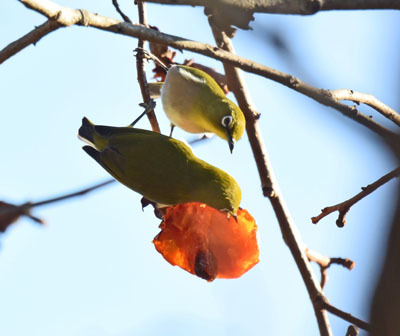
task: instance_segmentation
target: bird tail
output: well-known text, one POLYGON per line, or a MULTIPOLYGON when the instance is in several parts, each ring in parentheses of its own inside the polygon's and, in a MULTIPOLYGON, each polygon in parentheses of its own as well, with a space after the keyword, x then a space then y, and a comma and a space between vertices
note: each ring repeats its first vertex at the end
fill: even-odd
POLYGON ((78 138, 85 142, 96 149, 101 151, 102 150, 107 146, 108 140, 101 132, 102 128, 106 128, 108 127, 100 126, 96 126, 89 121, 85 116, 82 120, 82 124, 78 132, 78 138))
POLYGON ((94 124, 92 124, 85 116, 82 120, 82 124, 78 132, 78 138, 92 146, 95 146, 95 142, 94 137, 95 129, 94 124))

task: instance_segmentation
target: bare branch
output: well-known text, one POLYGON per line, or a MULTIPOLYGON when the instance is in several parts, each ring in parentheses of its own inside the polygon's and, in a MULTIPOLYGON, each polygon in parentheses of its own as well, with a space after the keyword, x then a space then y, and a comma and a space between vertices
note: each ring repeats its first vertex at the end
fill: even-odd
POLYGON ((305 15, 315 14, 320 11, 343 9, 400 9, 400 4, 398 0, 297 0, 225 0, 221 1, 209 0, 148 0, 151 2, 167 4, 172 4, 198 6, 203 6, 207 16, 212 19, 214 23, 230 37, 232 37, 236 29, 231 27, 234 26, 243 29, 251 29, 249 23, 254 20, 254 13, 296 14, 305 15))
POLYGON ((319 215, 311 218, 312 223, 316 224, 323 218, 333 212, 338 211, 339 215, 336 223, 338 227, 343 227, 346 222, 345 217, 348 212, 353 205, 392 179, 400 175, 400 166, 366 187, 362 187, 362 191, 353 197, 341 203, 331 206, 326 207, 322 209, 319 215))
POLYGON ((348 117, 354 120, 378 134, 388 141, 392 141, 398 139, 398 135, 359 112, 355 107, 351 107, 334 99, 328 90, 319 89, 312 86, 291 75, 279 71, 260 64, 248 59, 238 56, 214 46, 171 35, 161 33, 155 30, 147 28, 141 25, 136 25, 127 23, 82 10, 75 10, 58 5, 48 0, 18 0, 29 8, 37 11, 50 18, 54 18, 58 22, 63 25, 69 25, 76 24, 90 26, 115 33, 139 38, 153 42, 170 46, 180 50, 185 49, 219 60, 242 69, 251 73, 257 74, 282 84, 315 100, 324 105, 329 106, 339 111, 348 117))
POLYGON ((94 185, 90 187, 71 193, 57 197, 38 202, 32 203, 30 203, 26 206, 30 209, 41 206, 65 200, 79 196, 82 196, 95 190, 116 182, 116 180, 112 179, 105 181, 94 185))
POLYGON ((369 331, 370 331, 371 327, 370 327, 369 323, 366 322, 340 309, 339 309, 331 304, 325 299, 321 299, 320 304, 321 308, 326 310, 332 314, 337 316, 348 322, 353 324, 364 330, 369 331))
POLYGON ((293 14, 298 14, 302 15, 313 14, 318 11, 335 10, 350 10, 373 9, 400 9, 400 2, 396 0, 316 0, 304 0, 300 1, 286 0, 255 0, 251 1, 235 0, 224 0, 221 4, 217 4, 221 1, 209 0, 147 0, 147 2, 172 5, 179 5, 202 6, 209 8, 219 8, 223 6, 228 7, 232 7, 240 11, 249 11, 255 13, 293 14))
POLYGON ((37 223, 42 224, 44 224, 44 221, 36 217, 32 216, 29 212, 29 210, 26 210, 22 207, 11 204, 6 202, 0 201, 0 232, 5 232, 9 226, 15 222, 22 216, 26 216, 30 218, 37 223))
POLYGON ((306 247, 305 251, 309 261, 315 262, 319 264, 321 273, 321 280, 320 284, 323 289, 328 279, 327 271, 329 267, 333 264, 337 264, 342 266, 348 269, 348 270, 352 270, 355 266, 355 262, 347 258, 346 259, 342 258, 334 257, 336 258, 331 258, 324 256, 317 252, 307 248, 306 247))
POLYGON ((400 126, 400 115, 396 111, 377 99, 372 95, 359 92, 347 89, 338 89, 336 90, 330 90, 330 92, 335 99, 340 100, 348 100, 358 103, 356 104, 363 103, 373 108, 387 118, 392 121, 397 125, 400 126))
POLYGON ((57 22, 53 20, 49 19, 44 23, 25 35, 19 39, 11 43, 0 51, 0 63, 1 65, 4 61, 13 56, 23 49, 31 44, 35 45, 42 37, 56 30, 62 26, 57 22))
POLYGON ((115 182, 116 180, 112 179, 94 185, 88 188, 83 189, 76 192, 71 193, 67 194, 57 197, 34 203, 28 202, 19 206, 14 205, 3 202, 0 202, 0 232, 4 232, 7 228, 10 225, 19 219, 20 216, 26 216, 39 223, 43 225, 44 221, 30 214, 31 209, 41 206, 65 200, 79 196, 82 196, 88 193, 105 186, 115 182))
MULTIPOLYGON (((136 58, 137 77, 141 91, 144 103, 149 105, 151 100, 148 83, 146 76, 146 62, 142 52, 139 51, 144 49, 144 43, 143 39, 139 38, 138 41, 138 46, 136 58)), ((146 17, 145 12, 145 5, 143 0, 137 0, 137 4, 138 10, 139 21, 143 26, 147 27, 146 17)), ((150 122, 153 131, 160 133, 160 128, 153 108, 151 108, 146 114, 150 122)))
POLYGON ((124 13, 120 8, 117 0, 112 0, 112 2, 116 10, 120 15, 125 22, 132 23, 132 22, 128 16, 124 14, 124 13))
MULTIPOLYGON (((228 64, 224 63, 225 72, 229 89, 234 93, 238 103, 244 114, 246 119, 246 130, 256 163, 261 180, 263 195, 269 199, 279 223, 283 238, 290 250, 303 279, 312 303, 321 335, 327 336, 332 334, 326 312, 316 305, 317 298, 323 297, 323 292, 314 275, 310 264, 305 253, 302 240, 296 226, 290 216, 289 212, 279 191, 272 170, 262 137, 258 127, 258 117, 259 115, 251 101, 245 82, 239 69, 233 67, 228 64)), ((213 33, 218 45, 234 55, 234 49, 231 40, 222 32, 210 22, 213 33)))

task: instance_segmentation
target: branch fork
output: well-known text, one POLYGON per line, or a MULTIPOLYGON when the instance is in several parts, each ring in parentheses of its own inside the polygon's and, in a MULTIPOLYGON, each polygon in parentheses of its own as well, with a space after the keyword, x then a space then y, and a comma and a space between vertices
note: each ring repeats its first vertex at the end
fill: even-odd
POLYGON ((359 201, 373 192, 377 189, 385 184, 394 178, 399 177, 400 173, 400 167, 398 167, 374 182, 367 186, 361 188, 362 190, 361 192, 349 199, 345 201, 335 205, 326 207, 322 209, 319 215, 311 218, 312 224, 317 224, 320 220, 328 215, 333 212, 338 211, 339 213, 338 218, 336 221, 336 225, 339 227, 344 227, 346 220, 345 218, 351 207, 359 201))

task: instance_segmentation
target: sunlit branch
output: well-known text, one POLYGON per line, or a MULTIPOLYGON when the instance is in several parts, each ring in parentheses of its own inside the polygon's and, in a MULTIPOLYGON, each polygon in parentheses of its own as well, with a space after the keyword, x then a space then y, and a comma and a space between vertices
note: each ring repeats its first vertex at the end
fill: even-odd
POLYGON ((387 118, 393 122, 400 127, 400 114, 396 112, 396 111, 385 104, 372 95, 359 92, 347 89, 338 89, 336 90, 330 90, 330 92, 335 99, 340 100, 347 100, 352 101, 358 104, 363 103, 373 108, 387 118))
POLYGON ((226 63, 240 68, 248 72, 254 73, 282 84, 315 100, 324 105, 329 106, 339 111, 348 117, 367 127, 387 140, 398 139, 398 135, 391 131, 360 112, 353 106, 349 106, 334 99, 328 90, 319 89, 308 84, 293 76, 268 67, 245 58, 235 55, 220 48, 214 46, 159 32, 155 30, 146 28, 142 25, 137 25, 119 21, 83 10, 76 10, 58 5, 48 0, 19 0, 24 5, 66 26, 75 24, 89 26, 123 35, 139 38, 153 42, 170 46, 180 50, 185 49, 222 61, 226 63))
POLYGON ((319 215, 311 218, 312 223, 316 224, 323 218, 333 212, 338 211, 339 215, 336 223, 338 227, 343 227, 346 222, 346 215, 352 206, 359 201, 392 179, 400 175, 400 166, 366 187, 362 187, 362 191, 353 197, 345 201, 335 205, 326 207, 322 209, 319 215))
POLYGON ((57 22, 53 20, 49 19, 44 23, 39 26, 19 39, 11 43, 0 51, 0 64, 9 58, 13 56, 26 47, 32 44, 35 45, 41 38, 63 26, 57 22))
POLYGON ((117 0, 112 0, 112 2, 116 10, 120 15, 125 22, 132 23, 132 21, 130 19, 120 8, 117 0))
MULTIPOLYGON (((313 306, 321 336, 327 336, 332 334, 326 312, 316 304, 318 298, 323 296, 322 290, 314 274, 305 252, 301 238, 296 226, 291 217, 277 185, 266 149, 258 125, 258 113, 255 107, 252 103, 246 84, 239 69, 233 67, 229 64, 224 63, 225 72, 229 89, 234 93, 239 106, 242 110, 246 119, 246 130, 256 163, 261 181, 262 189, 264 196, 268 198, 272 206, 280 226, 283 238, 290 250, 303 279, 313 306)), ((210 25, 212 29, 215 39, 218 45, 234 55, 234 49, 231 40, 210 21, 210 25)))
MULTIPOLYGON (((143 100, 144 104, 150 105, 151 100, 149 88, 146 75, 146 60, 141 52, 137 51, 136 58, 137 78, 140 87, 143 100)), ((145 10, 145 5, 143 0, 137 0, 139 23, 146 27, 147 25, 145 10)), ((153 131, 160 133, 159 125, 153 108, 151 108, 146 114, 150 122, 153 131)), ((137 50, 143 50, 144 46, 144 40, 140 38, 138 40, 138 46, 137 50)))
POLYGON ((331 304, 325 299, 321 299, 320 301, 320 305, 321 307, 329 312, 334 315, 341 318, 346 321, 357 326, 358 327, 367 331, 370 331, 371 327, 370 327, 369 323, 366 322, 356 317, 355 317, 351 314, 339 309, 331 304))
POLYGON ((348 269, 348 270, 352 270, 355 266, 355 262, 347 258, 342 258, 336 257, 330 258, 310 249, 306 248, 305 252, 309 260, 309 261, 316 262, 320 267, 321 275, 321 279, 320 284, 323 289, 328 279, 327 271, 329 267, 333 264, 337 264, 342 266, 348 269))
MULTIPOLYGON (((288 14, 299 14, 301 15, 314 14, 319 11, 334 10, 351 10, 374 9, 400 9, 400 2, 396 0, 317 0, 312 1, 308 0, 297 1, 289 0, 259 1, 225 0, 222 2, 227 6, 231 6, 237 9, 237 10, 248 11, 255 13, 288 14)), ((218 8, 223 6, 217 4, 220 1, 210 0, 146 0, 147 2, 172 5, 180 5, 201 6, 209 8, 218 8)))

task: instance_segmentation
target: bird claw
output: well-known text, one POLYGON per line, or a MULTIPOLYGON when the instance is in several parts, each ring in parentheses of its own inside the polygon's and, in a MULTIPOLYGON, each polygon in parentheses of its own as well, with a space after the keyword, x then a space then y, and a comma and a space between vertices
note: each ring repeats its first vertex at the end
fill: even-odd
POLYGON ((147 60, 147 61, 152 60, 153 60, 152 54, 150 52, 143 48, 139 48, 139 47, 133 50, 135 58, 136 57, 141 57, 147 60))
POLYGON ((147 113, 151 110, 153 110, 156 106, 156 101, 155 103, 154 99, 150 99, 148 103, 142 102, 144 103, 139 103, 139 106, 145 108, 145 111, 143 112, 147 113))
POLYGON ((225 213, 227 217, 228 221, 230 218, 231 217, 233 217, 237 223, 237 220, 238 222, 237 215, 233 214, 230 210, 225 209, 221 209, 221 211, 225 213))
POLYGON ((155 101, 153 99, 149 99, 151 100, 147 103, 143 103, 145 102, 139 104, 139 106, 143 107, 146 109, 128 126, 130 127, 134 127, 135 124, 146 114, 153 110, 155 110, 154 109, 156 105, 155 101))
POLYGON ((144 208, 150 205, 152 205, 154 209, 154 214, 157 218, 162 219, 163 219, 163 215, 164 215, 163 211, 159 208, 158 207, 156 202, 151 201, 144 197, 142 197, 140 202, 141 202, 142 207, 142 211, 144 211, 144 208))
POLYGON ((151 60, 155 63, 157 64, 166 71, 168 71, 168 67, 156 56, 149 51, 143 48, 138 48, 134 49, 134 54, 135 52, 137 53, 133 55, 136 57, 142 57, 148 61, 151 60))

